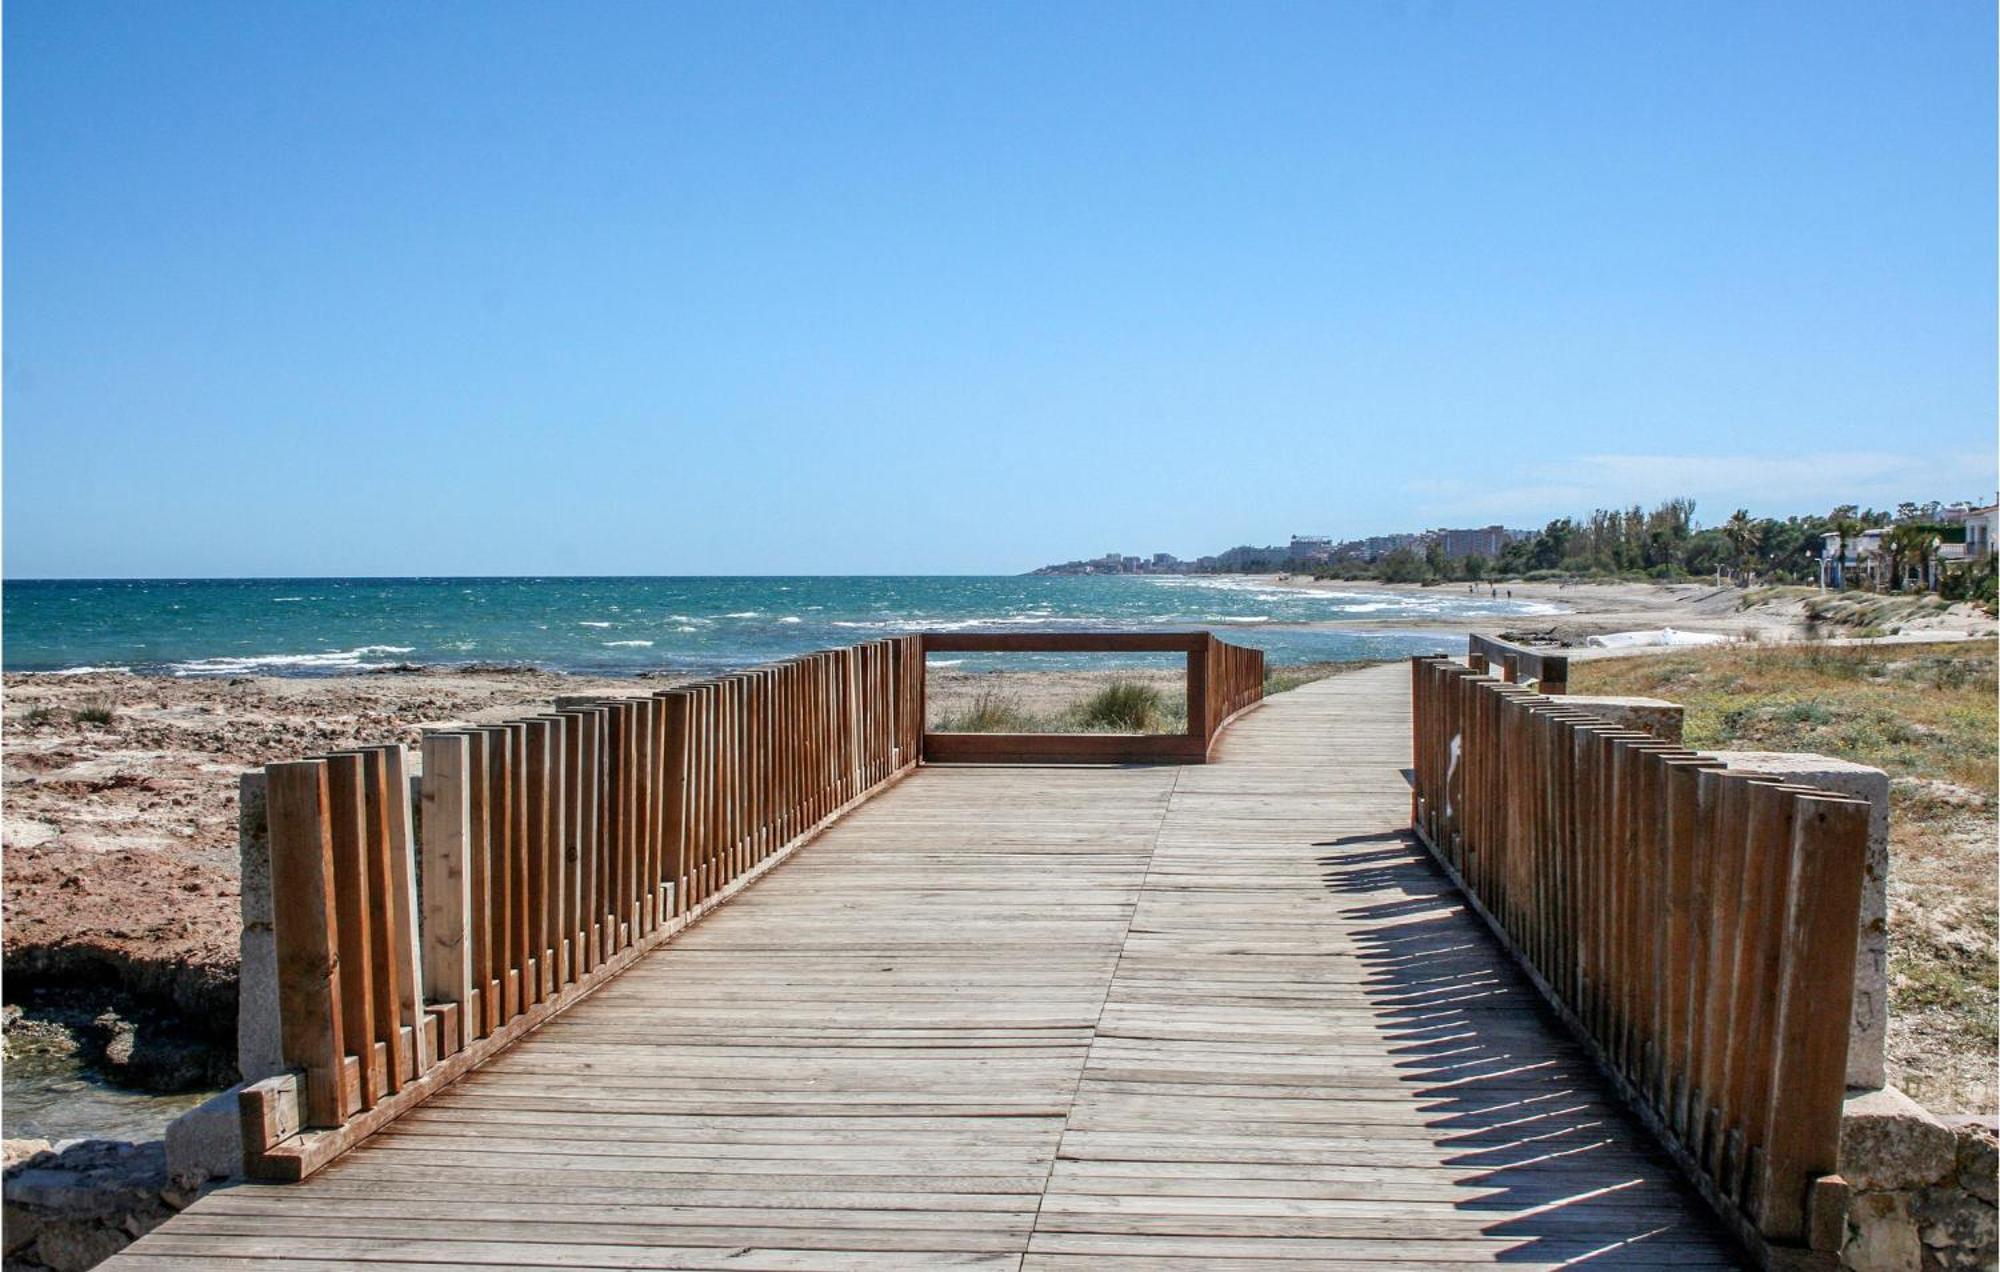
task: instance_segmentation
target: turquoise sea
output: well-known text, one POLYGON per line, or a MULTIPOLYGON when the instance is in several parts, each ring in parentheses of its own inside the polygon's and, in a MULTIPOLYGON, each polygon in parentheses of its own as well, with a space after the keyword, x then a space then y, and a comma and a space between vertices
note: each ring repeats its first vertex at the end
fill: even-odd
MULTIPOLYGON (((1441 630, 1339 630, 1318 625, 1341 620, 1449 619, 1552 612, 1552 607, 1445 587, 1389 593, 1312 590, 1236 576, 976 577, 819 577, 439 578, 9 581, 4 586, 4 669, 55 673, 110 669, 179 676, 342 674, 408 664, 526 664, 576 673, 634 674, 654 670, 702 670, 752 664, 804 651, 912 631, 1206 629, 1263 649, 1279 663, 1388 657, 1457 648, 1458 642, 1441 630)), ((1033 665, 1057 657, 1011 656, 1008 665, 1033 665)), ((999 664, 997 657, 968 655, 952 661, 999 664)))

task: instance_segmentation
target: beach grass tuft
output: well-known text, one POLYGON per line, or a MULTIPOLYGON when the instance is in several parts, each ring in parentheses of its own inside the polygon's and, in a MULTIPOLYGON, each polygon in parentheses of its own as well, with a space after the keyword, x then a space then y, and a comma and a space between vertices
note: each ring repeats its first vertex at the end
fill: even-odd
POLYGON ((942 732, 987 733, 1038 732, 1039 720, 1023 708, 1017 696, 997 688, 981 689, 966 709, 941 719, 936 728, 942 732))
POLYGON ((116 707, 114 702, 107 697, 98 696, 87 699, 72 711, 72 719, 79 724, 111 725, 116 717, 116 707))
POLYGON ((1155 687, 1134 681, 1114 680, 1075 708, 1074 713, 1077 724, 1084 730, 1129 733, 1160 732, 1166 706, 1165 695, 1155 687))

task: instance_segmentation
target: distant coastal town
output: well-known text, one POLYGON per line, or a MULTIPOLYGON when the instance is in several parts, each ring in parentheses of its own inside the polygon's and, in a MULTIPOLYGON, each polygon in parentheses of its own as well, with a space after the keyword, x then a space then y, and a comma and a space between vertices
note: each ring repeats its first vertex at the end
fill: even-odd
POLYGON ((1947 600, 1973 600, 1991 606, 2000 587, 2000 501, 1903 502, 1888 510, 1841 504, 1827 513, 1758 518, 1739 508, 1718 525, 1699 526, 1693 499, 1681 496, 1651 507, 1599 508, 1582 517, 1558 518, 1537 531, 1493 525, 1469 529, 1436 529, 1337 541, 1328 536, 1294 535, 1286 545, 1240 546, 1189 561, 1161 551, 1146 558, 1118 553, 1042 567, 1032 573, 1043 575, 1288 573, 1335 579, 1427 583, 1596 578, 1666 581, 1707 577, 1742 584, 1802 584, 1833 590, 1934 591, 1947 600))
POLYGON ((1476 529, 1437 529, 1337 541, 1326 535, 1293 535, 1288 545, 1240 546, 1189 561, 1162 551, 1144 557, 1111 552, 1100 557, 1043 566, 1031 573, 1042 575, 1235 573, 1262 573, 1280 570, 1306 570, 1342 564, 1371 565, 1400 552, 1439 555, 1453 561, 1475 558, 1498 559, 1509 544, 1534 538, 1538 531, 1506 528, 1498 524, 1476 529))

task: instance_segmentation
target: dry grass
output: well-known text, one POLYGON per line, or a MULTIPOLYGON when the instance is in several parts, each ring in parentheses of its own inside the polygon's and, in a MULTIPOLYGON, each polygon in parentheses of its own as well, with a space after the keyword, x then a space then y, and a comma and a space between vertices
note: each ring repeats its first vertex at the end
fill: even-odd
MULTIPOLYGON (((1020 733, 1088 733, 1175 734, 1187 729, 1186 695, 1136 678, 1113 677, 1077 701, 1061 703, 1028 694, 1038 673, 1028 672, 1011 681, 1004 672, 996 675, 999 684, 982 686, 969 698, 935 712, 929 727, 939 732, 1020 733)), ((1379 664, 1375 661, 1305 663, 1275 668, 1268 671, 1263 691, 1269 696, 1348 671, 1379 664)))
POLYGON ((1995 1052, 2000 1043, 2000 958, 2000 889, 1996 889, 1996 735, 2000 733, 1994 643, 1982 641, 1932 645, 1736 648, 1572 664, 1573 692, 1657 696, 1686 707, 1686 742, 1693 748, 1815 752, 1880 767, 1891 776, 1890 958, 1891 974, 1890 1078, 1933 1109, 1992 1114, 1996 1108, 1995 1052))

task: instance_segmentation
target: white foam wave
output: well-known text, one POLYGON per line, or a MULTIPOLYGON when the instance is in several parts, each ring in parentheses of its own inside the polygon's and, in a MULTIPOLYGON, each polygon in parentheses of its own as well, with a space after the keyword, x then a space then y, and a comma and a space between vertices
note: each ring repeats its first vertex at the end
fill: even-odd
POLYGON ((761 611, 749 611, 733 612, 725 614, 724 617, 739 619, 745 619, 761 617, 761 611))
POLYGON ((606 621, 580 621, 578 625, 595 628, 608 628, 614 625, 610 622, 606 621))
POLYGON ((655 642, 651 640, 641 639, 632 639, 628 640, 619 640, 602 642, 607 647, 652 647, 655 642))
POLYGON ((802 623, 802 619, 796 616, 784 616, 777 621, 782 624, 797 624, 802 623))
POLYGON ((43 674, 57 676, 73 676, 104 673, 119 673, 131 671, 131 667, 122 665, 93 666, 85 665, 32 674, 43 674))
POLYGON ((280 654, 229 656, 190 660, 170 665, 170 670, 176 677, 253 674, 260 671, 281 669, 326 670, 366 670, 390 665, 382 662, 367 660, 372 655, 413 653, 414 646, 367 645, 344 651, 331 651, 309 654, 280 654))

